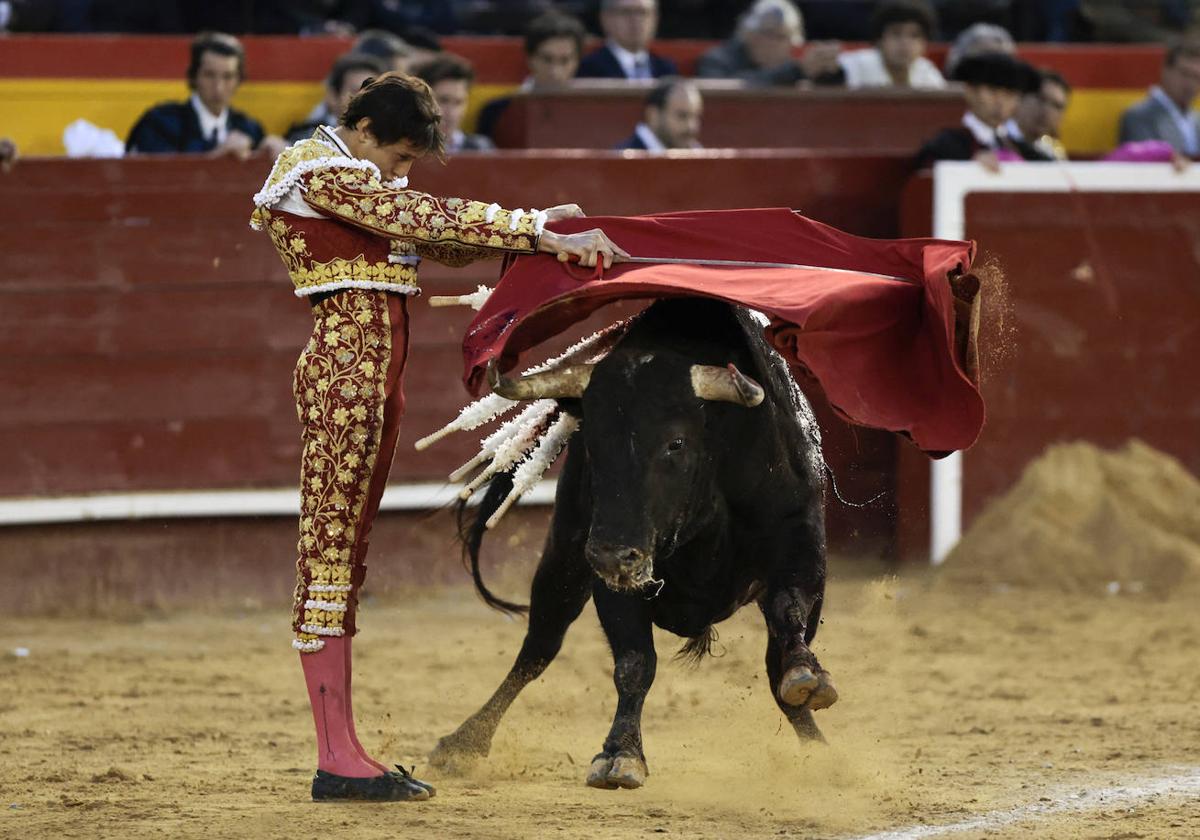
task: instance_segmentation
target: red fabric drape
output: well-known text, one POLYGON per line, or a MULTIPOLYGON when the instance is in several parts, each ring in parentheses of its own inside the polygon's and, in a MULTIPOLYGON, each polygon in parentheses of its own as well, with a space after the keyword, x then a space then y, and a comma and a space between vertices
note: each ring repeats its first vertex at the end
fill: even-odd
POLYGON ((564 265, 548 255, 516 257, 509 264, 493 294, 470 325, 464 338, 465 382, 474 394, 480 389, 489 360, 495 358, 504 372, 515 365, 519 354, 592 314, 597 308, 620 299, 707 296, 749 306, 770 316, 767 338, 793 364, 802 366, 819 381, 832 405, 850 422, 909 435, 923 451, 939 454, 971 446, 985 422, 983 400, 966 367, 963 311, 971 301, 957 301, 949 278, 969 272, 974 243, 931 239, 875 240, 853 236, 785 209, 687 212, 639 217, 595 217, 552 224, 553 231, 570 232, 599 227, 632 255, 792 263, 823 267, 819 269, 722 268, 663 264, 619 264, 604 272, 603 279, 587 279, 589 270, 564 265))

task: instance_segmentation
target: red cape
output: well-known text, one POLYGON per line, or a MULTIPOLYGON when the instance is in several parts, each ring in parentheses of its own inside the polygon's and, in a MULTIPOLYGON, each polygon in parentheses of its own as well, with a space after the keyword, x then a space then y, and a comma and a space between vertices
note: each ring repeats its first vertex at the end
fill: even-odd
POLYGON ((975 382, 973 308, 977 320, 979 281, 969 274, 974 243, 931 239, 875 240, 853 236, 784 209, 688 212, 638 217, 591 217, 552 224, 555 232, 572 232, 599 227, 632 256, 735 260, 812 265, 821 269, 721 268, 666 264, 619 264, 595 280, 587 269, 564 265, 546 254, 512 259, 493 293, 471 323, 464 338, 465 382, 473 394, 479 392, 489 360, 496 358, 502 372, 514 367, 521 353, 586 318, 599 307, 620 299, 706 296, 748 306, 770 316, 766 337, 789 362, 805 369, 819 381, 833 407, 850 422, 908 435, 926 453, 941 454, 971 446, 984 423, 984 404, 975 382))

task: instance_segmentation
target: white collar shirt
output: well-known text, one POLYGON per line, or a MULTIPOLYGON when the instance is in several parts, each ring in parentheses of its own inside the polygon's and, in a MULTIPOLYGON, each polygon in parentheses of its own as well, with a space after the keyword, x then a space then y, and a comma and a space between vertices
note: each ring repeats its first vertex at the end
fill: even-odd
POLYGON ((224 143, 229 134, 228 123, 229 109, 225 108, 219 115, 214 116, 204 105, 197 94, 193 93, 190 98, 190 104, 197 115, 202 135, 206 141, 211 140, 215 137, 216 145, 224 143))
POLYGON ((1197 132, 1197 127, 1191 111, 1185 113, 1178 106, 1159 86, 1154 86, 1150 92, 1150 96, 1155 99, 1166 108, 1172 119, 1176 124, 1184 139, 1185 148, 1181 150, 1190 156, 1200 155, 1200 139, 1197 132))
POLYGON ((995 149, 998 145, 997 132, 969 110, 963 116, 962 123, 972 134, 978 143, 989 149, 995 149))
POLYGON ((636 136, 642 141, 648 151, 653 151, 657 152, 666 151, 667 148, 648 125, 643 122, 636 125, 635 132, 636 136))
POLYGON ((606 45, 621 66, 623 73, 627 79, 653 79, 649 53, 644 50, 637 53, 632 53, 613 41, 609 41, 606 45))

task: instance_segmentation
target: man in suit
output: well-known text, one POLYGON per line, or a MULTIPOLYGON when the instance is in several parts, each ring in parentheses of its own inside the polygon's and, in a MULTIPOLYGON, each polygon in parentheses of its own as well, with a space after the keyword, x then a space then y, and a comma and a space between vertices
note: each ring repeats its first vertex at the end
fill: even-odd
MULTIPOLYGON (((529 74, 521 86, 522 91, 559 89, 569 85, 579 65, 585 34, 582 24, 574 18, 559 12, 552 11, 535 18, 530 24, 525 35, 524 46, 529 74)), ((483 106, 477 119, 477 131, 495 142, 497 123, 513 99, 510 95, 489 101, 483 106)))
POLYGON ((382 59, 370 54, 349 52, 338 57, 332 66, 326 79, 326 93, 323 102, 314 109, 307 120, 292 125, 285 136, 288 143, 294 143, 309 138, 319 126, 336 126, 353 96, 358 93, 367 79, 380 76, 391 68, 382 59))
POLYGON ((485 135, 464 133, 461 126, 469 101, 471 85, 474 79, 473 67, 464 59, 446 52, 413 67, 413 75, 428 83, 441 110, 440 131, 443 137, 446 152, 450 154, 465 152, 495 150, 495 145, 485 135))
POLYGON ((1159 85, 1154 86, 1145 99, 1126 110, 1120 118, 1119 143, 1154 140, 1167 142, 1177 153, 1190 157, 1200 156, 1200 115, 1191 107, 1191 103, 1200 92, 1200 43, 1186 42, 1173 46, 1167 51, 1159 85))
POLYGON ((692 82, 677 77, 663 80, 651 92, 645 101, 644 118, 635 128, 634 133, 615 148, 623 150, 639 150, 660 152, 672 149, 691 149, 702 148, 699 139, 703 104, 699 88, 692 82))
POLYGON ((188 101, 163 103, 155 106, 142 115, 132 129, 125 146, 128 153, 206 153, 216 156, 231 155, 244 158, 260 148, 275 156, 285 145, 281 138, 266 135, 259 122, 229 105, 245 76, 245 55, 241 43, 231 35, 214 32, 201 32, 192 42, 187 78, 192 94, 188 101))
POLYGON ((608 78, 644 80, 676 75, 678 71, 676 64, 669 59, 649 52, 648 48, 655 35, 658 25, 658 11, 657 0, 601 0, 600 23, 606 39, 605 45, 581 60, 577 75, 581 78, 608 78))
POLYGON ((757 0, 740 18, 734 37, 710 49, 698 59, 696 71, 697 78, 739 79, 749 86, 777 86, 842 85, 846 75, 836 60, 840 46, 835 42, 814 42, 809 45, 798 61, 792 53, 805 43, 803 16, 792 0, 757 0))

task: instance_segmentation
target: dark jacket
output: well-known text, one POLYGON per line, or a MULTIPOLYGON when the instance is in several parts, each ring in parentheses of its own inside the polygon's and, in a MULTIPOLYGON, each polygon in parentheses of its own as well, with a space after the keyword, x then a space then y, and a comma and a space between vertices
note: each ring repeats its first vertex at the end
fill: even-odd
MULTIPOLYGON (((126 145, 127 152, 151 153, 201 153, 210 151, 216 146, 211 138, 205 138, 202 134, 198 117, 190 101, 158 104, 143 114, 131 130, 126 145)), ((258 146, 264 136, 263 128, 259 123, 244 113, 230 108, 227 120, 228 131, 239 131, 250 137, 254 147, 258 146)))
POLYGON ((643 141, 636 131, 623 141, 614 147, 614 149, 621 150, 649 150, 643 141))
POLYGON ((978 142, 973 133, 964 126, 943 129, 923 144, 917 155, 916 161, 918 168, 925 168, 940 160, 948 160, 965 161, 972 160, 977 153, 987 148, 978 142))
POLYGON ((486 136, 494 142, 496 138, 494 133, 500 118, 511 102, 513 97, 500 97, 487 102, 481 109, 477 117, 476 128, 477 133, 486 136))
MULTIPOLYGON (((604 46, 581 59, 576 75, 579 78, 626 78, 623 68, 609 47, 604 46)), ((655 78, 678 75, 677 65, 670 59, 649 52, 650 73, 655 78)))

